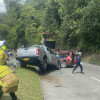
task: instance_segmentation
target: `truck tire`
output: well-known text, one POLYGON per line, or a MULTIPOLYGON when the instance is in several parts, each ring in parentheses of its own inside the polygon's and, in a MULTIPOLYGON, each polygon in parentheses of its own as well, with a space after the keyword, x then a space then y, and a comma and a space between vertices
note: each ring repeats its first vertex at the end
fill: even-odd
POLYGON ((26 63, 25 63, 21 61, 20 63, 20 67, 26 67, 26 63))
POLYGON ((65 68, 66 66, 67 68, 67 62, 65 61, 61 61, 61 66, 65 68))
POLYGON ((57 66, 56 66, 59 71, 61 69, 61 65, 59 60, 57 63, 57 66))
POLYGON ((43 63, 40 67, 40 69, 43 73, 47 68, 47 59, 45 58, 43 59, 43 63))

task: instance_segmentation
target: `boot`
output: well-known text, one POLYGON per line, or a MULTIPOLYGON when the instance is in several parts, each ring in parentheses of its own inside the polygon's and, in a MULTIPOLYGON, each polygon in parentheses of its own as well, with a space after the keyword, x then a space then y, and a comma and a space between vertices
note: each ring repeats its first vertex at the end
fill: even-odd
POLYGON ((83 70, 82 72, 81 70, 81 74, 84 74, 83 70))
POLYGON ((12 99, 13 100, 17 100, 17 97, 14 92, 10 93, 9 93, 12 99))
POLYGON ((12 100, 17 100, 17 96, 13 97, 12 96, 12 100))
POLYGON ((2 94, 3 96, 2 88, 0 85, 0 100, 1 100, 2 94))
POLYGON ((72 73, 75 74, 77 73, 73 70, 72 73))

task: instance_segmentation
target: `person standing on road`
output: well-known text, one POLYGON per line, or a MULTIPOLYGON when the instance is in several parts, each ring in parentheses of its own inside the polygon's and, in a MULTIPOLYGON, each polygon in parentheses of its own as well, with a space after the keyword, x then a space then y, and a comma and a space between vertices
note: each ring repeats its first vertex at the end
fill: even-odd
POLYGON ((71 49, 70 52, 71 62, 74 63, 74 56, 73 49, 71 49))
POLYGON ((77 58, 76 56, 76 61, 77 59, 76 65, 73 70, 72 73, 75 74, 75 71, 78 67, 79 66, 81 70, 81 73, 83 73, 83 67, 81 63, 81 58, 82 54, 83 53, 79 52, 77 58))
MULTIPOLYGON (((17 100, 17 96, 15 94, 16 90, 17 92, 19 80, 13 72, 13 70, 9 68, 6 64, 6 60, 10 60, 9 59, 6 53, 5 54, 6 47, 4 46, 3 45, 0 49, 0 90, 1 88, 0 92, 2 89, 3 93, 9 93, 12 99, 13 100, 17 100)), ((2 92, 1 93, 2 95, 2 92)))

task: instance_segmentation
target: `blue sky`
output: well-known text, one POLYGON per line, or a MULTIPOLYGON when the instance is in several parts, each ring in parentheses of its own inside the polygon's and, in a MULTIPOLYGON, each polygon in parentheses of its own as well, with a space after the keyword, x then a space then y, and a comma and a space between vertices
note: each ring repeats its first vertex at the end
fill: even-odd
POLYGON ((5 12, 6 11, 5 6, 3 2, 3 0, 0 0, 0 12, 5 12))

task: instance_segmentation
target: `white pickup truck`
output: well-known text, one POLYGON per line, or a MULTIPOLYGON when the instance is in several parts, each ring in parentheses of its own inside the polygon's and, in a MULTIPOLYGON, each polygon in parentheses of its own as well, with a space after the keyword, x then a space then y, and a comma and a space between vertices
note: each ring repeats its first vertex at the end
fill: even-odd
POLYGON ((61 67, 60 62, 58 58, 56 56, 52 50, 44 45, 40 45, 36 46, 31 46, 27 48, 20 48, 16 50, 16 61, 17 59, 20 63, 20 66, 23 67, 24 67, 28 64, 29 65, 34 65, 39 66, 40 70, 44 71, 47 67, 48 65, 52 65, 57 67, 59 70, 61 67))

